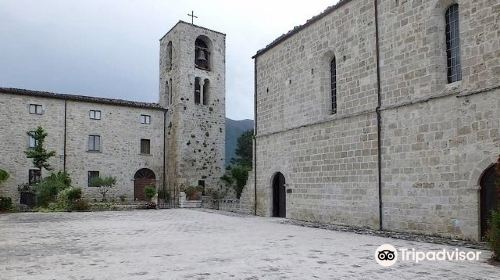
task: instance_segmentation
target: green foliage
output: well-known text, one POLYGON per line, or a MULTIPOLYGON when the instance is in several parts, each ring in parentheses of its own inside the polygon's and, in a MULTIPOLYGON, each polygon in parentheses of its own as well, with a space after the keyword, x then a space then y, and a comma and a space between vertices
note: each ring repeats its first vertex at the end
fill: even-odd
POLYGON ((230 173, 235 182, 235 184, 231 185, 234 187, 238 200, 241 196, 241 194, 246 183, 248 179, 248 174, 251 169, 249 166, 242 166, 236 165, 231 168, 230 173))
POLYGON ((490 246, 493 252, 493 258, 498 261, 500 261, 500 211, 493 211, 491 217, 490 223, 490 227, 487 235, 490 246))
POLYGON ((37 205, 43 207, 47 207, 49 203, 56 201, 57 196, 61 191, 70 187, 71 185, 71 180, 68 174, 60 171, 56 173, 53 173, 47 177, 44 178, 34 186, 35 191, 37 196, 37 205))
POLYGON ((253 141, 253 137, 254 133, 253 129, 245 131, 238 139, 236 151, 235 150, 236 157, 231 160, 232 163, 238 165, 248 167, 252 167, 253 141))
POLYGON ((4 170, 0 169, 0 185, 4 182, 9 178, 9 174, 4 170))
POLYGON ((99 188, 99 192, 102 196, 102 200, 103 202, 107 201, 106 194, 113 188, 116 183, 116 178, 114 177, 108 176, 106 177, 96 177, 91 180, 90 185, 92 187, 97 187, 99 188))
POLYGON ((203 188, 199 186, 190 186, 186 188, 185 187, 184 191, 188 200, 198 200, 202 198, 197 195, 203 191, 203 188))
POLYGON ((47 170, 52 170, 51 166, 48 164, 48 160, 56 154, 55 151, 47 151, 44 146, 45 139, 48 135, 43 128, 39 126, 35 131, 31 132, 27 132, 27 134, 35 139, 36 143, 35 148, 29 148, 25 153, 27 157, 32 159, 34 166, 41 170, 44 168, 47 170))
POLYGON ((56 206, 52 205, 53 203, 49 204, 49 208, 56 208, 52 210, 74 211, 75 210, 82 211, 88 209, 88 205, 86 201, 82 199, 82 192, 81 188, 76 188, 70 187, 58 193, 56 206))
MULTIPOLYGON (((225 182, 228 185, 232 185, 234 181, 233 177, 229 174, 224 174, 221 178, 221 180, 225 182)), ((229 167, 228 171, 229 171, 232 169, 229 167)))
POLYGON ((127 195, 120 195, 119 198, 122 203, 124 203, 125 202, 127 197, 125 196, 127 195))
POLYGON ((162 199, 166 201, 166 202, 170 201, 170 192, 169 192, 164 188, 163 188, 158 191, 158 195, 159 199, 162 199))
POLYGON ((147 186, 146 188, 145 186, 144 193, 145 195, 147 200, 149 201, 150 200, 156 195, 156 188, 153 186, 147 186))
POLYGON ((6 211, 10 211, 11 210, 13 205, 12 203, 12 199, 9 197, 1 197, 0 195, 0 212, 6 211))

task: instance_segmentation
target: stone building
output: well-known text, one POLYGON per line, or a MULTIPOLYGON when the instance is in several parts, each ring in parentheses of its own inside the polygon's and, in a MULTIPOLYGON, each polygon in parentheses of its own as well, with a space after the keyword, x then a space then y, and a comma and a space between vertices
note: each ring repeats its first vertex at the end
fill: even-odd
POLYGON ((281 216, 295 219, 477 240, 485 235, 488 212, 499 204, 500 190, 495 188, 492 167, 500 152, 500 3, 484 0, 473 1, 457 0, 342 0, 321 14, 278 38, 255 55, 255 99, 256 105, 255 186, 247 186, 246 195, 251 194, 256 213, 265 216, 281 216))
MULTIPOLYGON (((224 152, 225 92, 225 34, 180 21, 160 40, 160 84, 159 103, 150 103, 8 88, 0 88, 0 168, 6 170, 11 176, 0 190, 3 194, 19 199, 17 186, 37 179, 38 173, 24 153, 34 143, 26 133, 41 126, 49 133, 46 142, 47 149, 56 152, 56 156, 49 160, 55 171, 67 171, 71 176, 74 185, 82 188, 87 196, 99 196, 96 189, 88 186, 92 176, 114 176, 117 180, 115 196, 125 195, 129 200, 144 200, 144 187, 153 184, 159 189, 164 188, 178 194, 180 186, 204 185, 208 188, 216 186, 223 173, 224 152)), ((49 171, 43 171, 42 175, 48 175, 49 171)))

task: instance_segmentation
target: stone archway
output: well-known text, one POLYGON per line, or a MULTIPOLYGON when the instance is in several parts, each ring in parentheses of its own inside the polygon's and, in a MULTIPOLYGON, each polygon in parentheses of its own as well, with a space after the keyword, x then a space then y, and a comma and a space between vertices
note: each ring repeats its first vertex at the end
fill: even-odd
POLYGON ((156 177, 153 171, 149 169, 145 168, 144 168, 137 171, 134 176, 134 200, 142 201, 146 200, 144 192, 145 187, 153 185, 154 187, 156 184, 156 177))
POLYGON ((281 217, 286 218, 286 195, 285 178, 283 174, 278 172, 273 176, 272 185, 272 217, 281 217))
POLYGON ((489 220, 491 216, 491 211, 499 209, 500 205, 500 176, 497 171, 496 164, 493 164, 483 172, 480 181, 480 226, 481 238, 484 238, 487 233, 488 229, 489 220))

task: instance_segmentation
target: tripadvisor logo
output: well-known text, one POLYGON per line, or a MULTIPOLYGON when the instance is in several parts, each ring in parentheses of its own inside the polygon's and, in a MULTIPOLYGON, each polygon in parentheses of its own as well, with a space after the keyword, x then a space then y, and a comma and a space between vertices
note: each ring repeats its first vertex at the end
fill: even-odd
POLYGON ((462 251, 457 248, 453 250, 442 249, 440 250, 425 251, 405 248, 396 249, 392 244, 383 244, 377 248, 374 255, 376 262, 382 266, 387 267, 394 265, 398 260, 402 262, 407 261, 418 263, 424 261, 478 261, 481 251, 462 251))

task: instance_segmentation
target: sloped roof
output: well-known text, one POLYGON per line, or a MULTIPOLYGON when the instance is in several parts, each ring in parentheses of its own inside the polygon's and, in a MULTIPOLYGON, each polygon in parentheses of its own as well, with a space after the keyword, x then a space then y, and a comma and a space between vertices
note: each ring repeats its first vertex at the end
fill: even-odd
POLYGON ((0 93, 29 96, 58 99, 66 100, 87 102, 105 104, 131 107, 153 109, 166 110, 157 103, 152 103, 131 101, 119 99, 115 99, 89 96, 70 94, 64 94, 42 91, 37 91, 24 89, 14 88, 6 88, 0 87, 0 93))
POLYGON ((251 58, 255 58, 260 55, 266 52, 295 34, 321 19, 327 15, 331 13, 345 4, 353 0, 341 0, 336 4, 328 7, 320 14, 313 17, 308 20, 302 25, 296 26, 291 30, 286 33, 281 35, 265 47, 265 48, 258 50, 256 54, 251 58))

